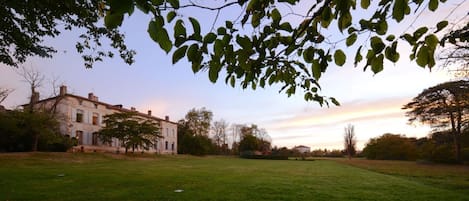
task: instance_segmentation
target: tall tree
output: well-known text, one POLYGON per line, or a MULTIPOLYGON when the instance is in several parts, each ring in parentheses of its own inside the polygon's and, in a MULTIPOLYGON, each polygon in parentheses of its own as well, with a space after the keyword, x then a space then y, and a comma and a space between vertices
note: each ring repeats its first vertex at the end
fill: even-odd
POLYGON ((210 131, 211 122, 213 117, 213 113, 205 108, 204 107, 200 109, 194 109, 196 108, 191 109, 185 116, 185 120, 190 130, 194 132, 195 135, 201 135, 208 136, 210 131))
POLYGON ((353 125, 349 124, 348 126, 344 128, 344 147, 345 151, 347 154, 349 159, 351 159, 354 154, 355 156, 356 150, 356 141, 355 130, 353 125))
POLYGON ((11 30, 0 34, 0 62, 14 66, 25 61, 26 57, 36 55, 48 58, 55 51, 52 47, 44 46, 42 40, 46 37, 54 37, 60 34, 57 24, 63 24, 66 30, 81 26, 87 32, 79 37, 84 40, 76 45, 78 52, 83 54, 84 50, 90 50, 91 55, 84 54, 85 64, 89 68, 94 61, 99 61, 106 56, 113 56, 112 52, 101 50, 101 38, 109 38, 112 46, 127 63, 132 63, 134 52, 126 48, 119 30, 127 16, 138 10, 151 16, 147 31, 150 37, 167 53, 172 52, 172 62, 176 63, 185 57, 191 64, 193 73, 207 72, 210 81, 216 82, 223 69, 226 83, 234 87, 237 83, 243 88, 255 88, 281 84, 281 90, 289 96, 301 91, 307 101, 315 101, 322 105, 332 103, 338 105, 336 99, 319 94, 319 79, 331 65, 342 66, 348 61, 343 48, 353 51, 353 58, 347 57, 356 65, 363 61, 363 68, 378 73, 383 70, 385 60, 395 62, 401 58, 397 48, 401 41, 408 43, 412 50, 409 55, 419 66, 431 68, 435 65, 434 53, 440 41, 441 45, 447 42, 436 35, 448 25, 448 21, 435 22, 435 26, 424 26, 412 31, 395 34, 389 33, 388 24, 401 22, 406 18, 412 17, 424 10, 436 12, 444 0, 387 0, 379 2, 347 0, 272 0, 268 1, 254 0, 240 0, 201 2, 174 0, 160 1, 156 0, 55 0, 44 2, 22 0, 14 1, 3 0, 0 15, 4 30, 11 30), (192 13, 210 12, 214 15, 212 23, 201 25, 192 13), (221 24, 220 13, 227 9, 233 9, 240 12, 239 18, 227 19, 221 24), (96 25, 103 17, 106 28, 96 25), (301 12, 294 13, 293 6, 301 7, 301 12), (290 23, 297 20, 302 23, 290 23), (353 15, 360 12, 364 15, 353 15), (297 19, 291 20, 294 15, 297 19))
POLYGON ((108 143, 112 141, 112 138, 117 138, 122 144, 125 148, 125 153, 127 153, 129 148, 131 148, 133 152, 139 148, 147 149, 155 144, 158 138, 162 138, 159 124, 153 121, 139 117, 136 112, 119 112, 111 114, 104 116, 104 121, 103 121, 105 125, 98 133, 101 140, 108 143))
POLYGON ((462 134, 462 129, 469 126, 469 81, 464 80, 454 81, 442 83, 424 90, 410 102, 402 107, 407 110, 406 114, 409 118, 410 123, 417 121, 428 124, 434 128, 442 130, 450 129, 453 137, 456 159, 461 160, 461 149, 460 138, 462 134))

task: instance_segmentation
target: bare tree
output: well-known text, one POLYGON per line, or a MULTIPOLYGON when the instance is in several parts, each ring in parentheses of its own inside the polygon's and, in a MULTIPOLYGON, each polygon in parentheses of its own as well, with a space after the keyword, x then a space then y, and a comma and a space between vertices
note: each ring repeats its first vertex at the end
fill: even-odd
POLYGON ((225 145, 227 141, 227 132, 228 124, 225 120, 221 119, 219 121, 215 121, 212 128, 214 135, 214 139, 218 147, 221 147, 225 145))
POLYGON ((38 102, 39 98, 39 92, 37 91, 39 87, 41 87, 45 79, 45 76, 35 69, 34 68, 30 68, 22 67, 20 71, 16 72, 23 78, 23 81, 27 83, 29 85, 31 93, 29 100, 29 103, 27 108, 31 114, 32 113, 34 112, 34 105, 38 102))
POLYGON ((347 127, 344 128, 344 147, 349 159, 353 158, 352 157, 356 152, 356 137, 355 135, 354 126, 350 124, 348 124, 347 127))

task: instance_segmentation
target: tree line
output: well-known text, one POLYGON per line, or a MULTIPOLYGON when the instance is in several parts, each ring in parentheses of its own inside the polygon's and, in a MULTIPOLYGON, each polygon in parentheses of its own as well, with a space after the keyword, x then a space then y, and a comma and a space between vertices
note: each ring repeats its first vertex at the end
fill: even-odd
POLYGON ((203 155, 210 154, 233 154, 237 155, 246 151, 262 153, 270 152, 271 147, 271 139, 266 130, 254 124, 249 125, 232 123, 231 125, 222 119, 212 122, 213 114, 210 110, 203 108, 198 109, 193 108, 186 114, 184 119, 179 120, 178 125, 178 153, 183 154, 203 155))

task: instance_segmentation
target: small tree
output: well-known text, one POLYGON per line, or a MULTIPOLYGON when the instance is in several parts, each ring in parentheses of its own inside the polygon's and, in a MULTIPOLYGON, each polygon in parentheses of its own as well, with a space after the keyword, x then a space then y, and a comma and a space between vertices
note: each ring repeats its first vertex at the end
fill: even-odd
POLYGON ((344 147, 349 159, 351 159, 352 156, 355 155, 356 151, 356 138, 353 125, 349 124, 348 126, 344 128, 344 147))
POLYGON ((125 153, 127 153, 129 148, 132 148, 132 152, 134 152, 136 148, 142 148, 147 149, 151 146, 156 142, 157 138, 162 138, 159 125, 151 120, 144 119, 138 116, 136 112, 124 112, 120 113, 114 113, 109 115, 105 115, 104 118, 105 127, 102 128, 98 133, 101 140, 108 143, 112 141, 112 138, 116 138, 120 140, 122 144, 125 148, 125 153))

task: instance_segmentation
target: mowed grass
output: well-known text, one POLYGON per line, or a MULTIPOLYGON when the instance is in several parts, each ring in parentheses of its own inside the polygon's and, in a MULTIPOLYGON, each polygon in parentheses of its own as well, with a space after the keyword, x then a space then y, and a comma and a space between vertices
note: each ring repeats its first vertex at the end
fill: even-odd
POLYGON ((391 175, 352 166, 331 160, 299 161, 292 160, 284 161, 239 159, 234 157, 153 156, 130 156, 98 154, 49 153, 28 153, 24 154, 0 154, 0 200, 166 200, 331 200, 469 200, 469 191, 447 188, 417 179, 400 175, 391 175), (173 192, 178 189, 183 189, 181 193, 173 192))
POLYGON ((401 161, 379 160, 368 160, 360 158, 355 158, 351 160, 344 158, 328 158, 328 160, 333 160, 341 163, 377 172, 391 175, 404 177, 408 179, 415 180, 442 188, 454 190, 469 194, 469 165, 452 165, 444 164, 422 163, 411 161, 401 161))

